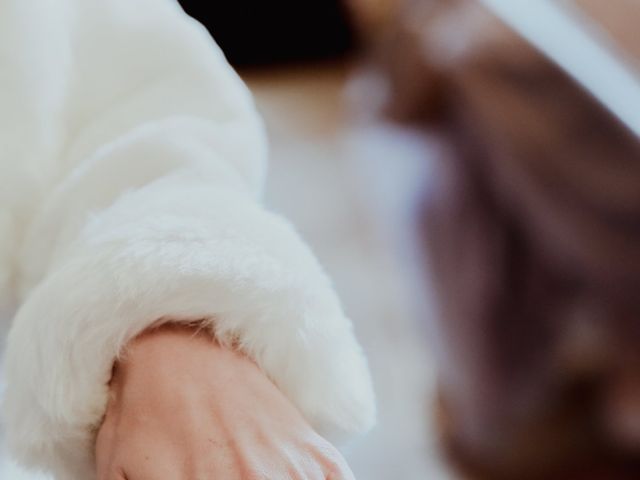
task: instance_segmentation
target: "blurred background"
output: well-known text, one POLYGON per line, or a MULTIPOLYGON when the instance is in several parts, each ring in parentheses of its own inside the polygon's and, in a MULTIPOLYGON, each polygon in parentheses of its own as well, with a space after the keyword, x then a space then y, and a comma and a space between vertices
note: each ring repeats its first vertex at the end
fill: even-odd
POLYGON ((640 3, 635 0, 482 0, 306 0, 210 2, 182 0, 184 8, 207 27, 252 90, 267 126, 272 148, 267 204, 292 219, 332 276, 370 360, 379 401, 379 426, 368 436, 348 448, 347 455, 358 479, 618 480, 640 478, 640 72, 640 3))

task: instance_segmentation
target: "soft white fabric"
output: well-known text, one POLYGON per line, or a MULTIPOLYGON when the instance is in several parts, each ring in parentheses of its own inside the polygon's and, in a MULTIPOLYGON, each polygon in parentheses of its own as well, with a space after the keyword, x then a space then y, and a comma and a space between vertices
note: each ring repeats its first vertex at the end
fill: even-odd
POLYGON ((202 322, 221 342, 238 347, 254 359, 322 434, 334 439, 366 431, 374 420, 374 403, 366 361, 329 282, 313 256, 287 221, 263 209, 258 202, 264 177, 266 148, 263 130, 249 94, 204 29, 171 0, 0 0, 0 202, 0 286, 7 296, 16 291, 21 304, 9 333, 5 371, 8 385, 3 409, 9 447, 21 463, 49 471, 64 480, 94 479, 92 451, 95 431, 104 413, 112 363, 128 340, 150 326, 164 322, 202 322))
POLYGON ((51 480, 50 476, 31 471, 25 470, 8 459, 4 458, 0 458, 0 478, 8 480, 51 480))

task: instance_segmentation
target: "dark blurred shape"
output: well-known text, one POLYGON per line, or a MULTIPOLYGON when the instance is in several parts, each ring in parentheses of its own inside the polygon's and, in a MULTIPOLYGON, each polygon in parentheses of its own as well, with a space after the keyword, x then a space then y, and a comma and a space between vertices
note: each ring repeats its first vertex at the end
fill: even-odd
MULTIPOLYGON (((453 458, 471 472, 472 478, 519 480, 611 480, 640 478, 640 140, 561 70, 477 3, 463 0, 407 1, 379 59, 392 91, 386 113, 398 120, 413 123, 428 132, 438 131, 450 147, 450 154, 439 162, 439 185, 427 194, 423 222, 430 271, 441 302, 437 322, 441 401, 440 415, 445 441, 453 458)), ((618 48, 631 58, 640 52, 640 36, 628 34, 629 18, 640 19, 640 2, 580 2, 606 15, 605 27, 618 41, 618 48)))
POLYGON ((179 0, 186 12, 205 25, 225 53, 230 63, 236 66, 259 66, 286 63, 328 59, 346 54, 354 46, 355 38, 344 6, 340 0, 276 0, 270 1, 246 0, 219 1, 215 0, 179 0))

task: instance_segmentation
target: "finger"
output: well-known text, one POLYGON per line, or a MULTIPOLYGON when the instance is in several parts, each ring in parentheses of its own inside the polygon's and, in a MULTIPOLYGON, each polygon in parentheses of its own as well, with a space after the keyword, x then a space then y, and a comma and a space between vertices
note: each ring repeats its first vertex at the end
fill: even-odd
POLYGON ((306 456, 306 458, 299 460, 297 464, 289 466, 289 478, 296 480, 325 480, 324 468, 316 459, 311 456, 306 456))
POLYGON ((327 442, 323 442, 319 445, 316 445, 312 450, 316 459, 324 467, 324 473, 323 480, 355 480, 354 475, 344 458, 337 449, 327 442))
POLYGON ((345 462, 343 465, 336 463, 328 467, 323 480, 355 480, 354 474, 345 462))

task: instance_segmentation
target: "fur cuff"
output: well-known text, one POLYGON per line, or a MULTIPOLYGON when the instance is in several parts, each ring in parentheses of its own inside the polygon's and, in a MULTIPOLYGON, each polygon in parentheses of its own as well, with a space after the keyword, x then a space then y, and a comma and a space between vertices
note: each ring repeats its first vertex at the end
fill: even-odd
POLYGON ((210 189, 195 178, 183 178, 166 186, 156 183, 126 195, 91 221, 68 251, 68 257, 57 260, 43 281, 30 294, 15 318, 8 343, 5 411, 9 446, 20 462, 54 472, 60 480, 86 480, 95 478, 93 453, 95 432, 104 414, 112 364, 128 341, 150 326, 164 322, 204 322, 220 342, 235 346, 253 358, 321 434, 333 440, 366 431, 375 419, 373 395, 365 359, 330 284, 314 257, 288 223, 236 192, 210 189))

